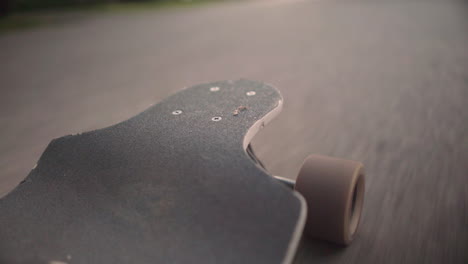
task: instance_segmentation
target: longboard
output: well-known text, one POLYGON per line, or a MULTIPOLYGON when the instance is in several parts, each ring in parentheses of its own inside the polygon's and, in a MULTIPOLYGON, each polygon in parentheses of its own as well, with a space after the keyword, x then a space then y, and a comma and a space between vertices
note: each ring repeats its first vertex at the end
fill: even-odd
POLYGON ((306 205, 303 197, 275 179, 249 155, 247 151, 251 138, 281 111, 283 97, 276 88, 262 83, 245 80, 216 82, 194 86, 176 93, 134 117, 121 123, 105 128, 77 135, 71 135, 55 139, 49 144, 35 167, 21 184, 0 200, 0 263, 279 263, 291 263, 304 227, 306 215, 306 205))

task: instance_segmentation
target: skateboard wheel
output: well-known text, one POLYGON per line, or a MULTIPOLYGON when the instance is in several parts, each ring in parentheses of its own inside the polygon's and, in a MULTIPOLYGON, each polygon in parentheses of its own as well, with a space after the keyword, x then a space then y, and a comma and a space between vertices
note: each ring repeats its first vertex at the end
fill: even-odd
POLYGON ((304 232, 307 235, 343 245, 347 245, 351 242, 358 227, 363 205, 365 186, 365 182, 364 169, 362 163, 354 161, 316 155, 311 155, 306 158, 297 178, 296 183, 294 188, 304 197, 307 203, 308 213, 304 232))

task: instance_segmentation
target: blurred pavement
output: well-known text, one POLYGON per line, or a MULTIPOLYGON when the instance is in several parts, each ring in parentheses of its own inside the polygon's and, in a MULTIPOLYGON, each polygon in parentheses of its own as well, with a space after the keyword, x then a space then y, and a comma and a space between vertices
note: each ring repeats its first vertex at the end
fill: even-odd
POLYGON ((364 217, 356 242, 344 250, 306 239, 296 257, 296 263, 400 263, 468 263, 468 3, 462 1, 412 0, 408 1, 332 0, 267 0, 261 1, 214 4, 201 7, 124 13, 94 14, 65 24, 0 35, 0 196, 5 195, 27 175, 50 140, 64 135, 103 127, 125 120, 183 87, 216 80, 246 78, 265 81, 278 87, 285 98, 284 112, 254 139, 253 145, 258 155, 273 174, 294 178, 304 158, 311 152, 364 161, 368 174, 364 217))

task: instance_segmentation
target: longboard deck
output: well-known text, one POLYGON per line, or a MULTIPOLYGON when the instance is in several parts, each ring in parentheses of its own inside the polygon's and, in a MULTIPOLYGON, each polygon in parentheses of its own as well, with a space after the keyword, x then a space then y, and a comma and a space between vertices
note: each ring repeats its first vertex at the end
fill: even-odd
POLYGON ((265 84, 246 80, 237 80, 198 85, 176 93, 131 119, 110 127, 77 135, 66 136, 52 141, 40 158, 37 165, 20 185, 0 200, 0 263, 52 263, 58 261, 69 263, 290 263, 294 255, 305 220, 305 203, 301 197, 275 180, 249 157, 246 148, 254 134, 266 124, 281 108, 282 98, 278 90, 265 84))

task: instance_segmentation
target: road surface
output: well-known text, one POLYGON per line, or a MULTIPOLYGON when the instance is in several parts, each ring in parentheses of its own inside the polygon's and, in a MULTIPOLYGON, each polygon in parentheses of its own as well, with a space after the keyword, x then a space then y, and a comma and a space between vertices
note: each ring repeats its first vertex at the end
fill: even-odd
POLYGON ((247 78, 266 81, 280 88, 285 99, 284 112, 253 140, 256 152, 273 174, 294 178, 304 158, 311 152, 364 161, 368 175, 364 216, 358 237, 350 247, 343 249, 305 239, 296 257, 296 263, 401 263, 468 263, 468 3, 460 1, 418 1, 318 0, 312 1, 274 0, 216 4, 201 7, 125 13, 91 14, 64 24, 0 35, 0 196, 5 195, 27 175, 50 140, 63 135, 104 127, 126 119, 181 88, 198 83, 227 79, 247 78))

